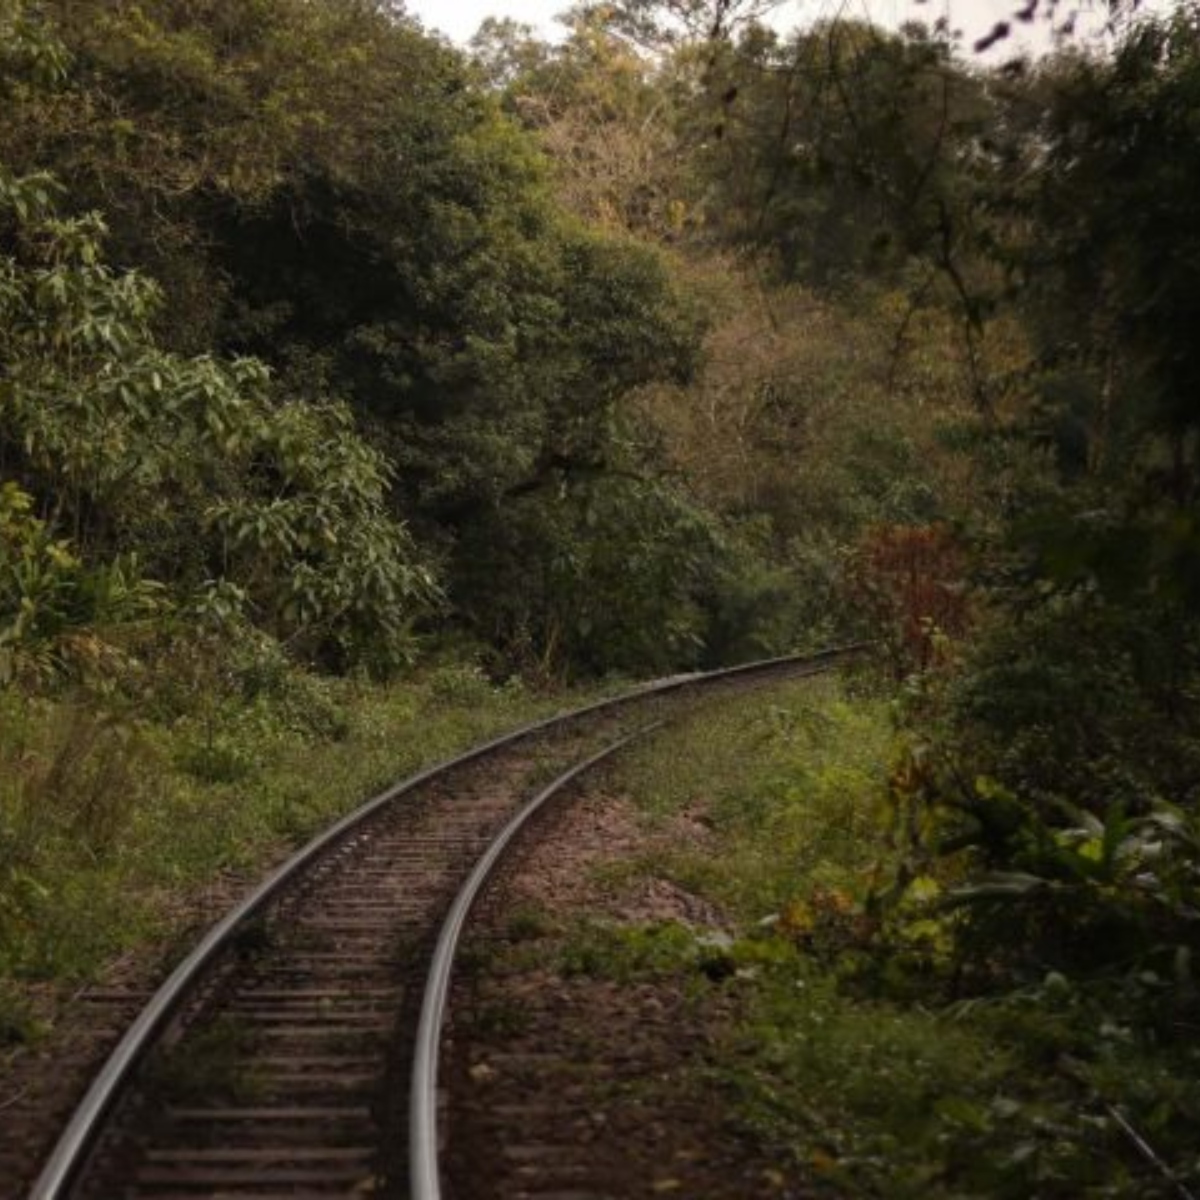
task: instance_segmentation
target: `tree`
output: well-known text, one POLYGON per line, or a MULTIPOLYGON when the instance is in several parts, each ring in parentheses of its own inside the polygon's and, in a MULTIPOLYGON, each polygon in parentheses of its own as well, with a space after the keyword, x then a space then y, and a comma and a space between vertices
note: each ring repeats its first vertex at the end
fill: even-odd
MULTIPOLYGON (((0 473, 37 501, 43 526, 14 525, 8 547, 28 569, 10 575, 4 590, 5 620, 30 628, 36 608, 64 600, 43 567, 69 567, 75 553, 128 579, 122 590, 133 593, 140 571, 168 582, 177 604, 197 606, 220 590, 243 605, 248 617, 305 655, 331 663, 365 662, 384 671, 404 660, 411 621, 434 597, 432 580, 405 531, 385 510, 386 465, 354 432, 344 405, 280 402, 261 362, 184 357, 160 349, 151 330, 162 301, 158 287, 138 274, 116 272, 103 261, 103 224, 96 215, 66 220, 57 214, 55 182, 48 176, 15 177, 0 170, 0 473), (76 550, 56 551, 51 536, 58 529, 68 530, 76 550)), ((83 624, 88 613, 71 600, 76 616, 55 618, 52 628, 83 624)), ((76 594, 84 585, 59 572, 76 594)))
POLYGON ((800 31, 784 42, 762 29, 752 29, 737 43, 716 47, 709 94, 721 102, 706 118, 712 124, 705 155, 714 190, 712 205, 714 223, 735 241, 759 249, 784 278, 825 286, 864 276, 894 280, 916 258, 935 259, 947 272, 956 268, 955 255, 970 214, 964 165, 970 162, 987 107, 980 84, 952 60, 947 44, 915 28, 897 36, 863 24, 837 21, 800 31))
POLYGON ((472 46, 476 61, 502 97, 506 109, 535 134, 552 163, 557 195, 567 208, 588 222, 666 244, 679 238, 687 219, 689 197, 681 146, 676 135, 677 95, 670 62, 655 63, 620 33, 612 8, 579 6, 565 16, 570 35, 555 46, 536 40, 531 29, 512 23, 485 23, 472 46))
MULTIPOLYGON (((105 208, 113 256, 160 279, 169 304, 156 310, 158 335, 175 351, 259 359, 273 368, 281 394, 322 407, 328 394, 344 397, 371 443, 393 464, 389 501, 431 555, 448 556, 451 580, 471 577, 455 567, 457 548, 509 501, 571 474, 605 472, 618 460, 614 408, 625 390, 686 372, 695 350, 698 323, 655 252, 619 236, 606 236, 563 214, 551 192, 545 160, 457 53, 382 6, 347 0, 266 0, 233 9, 160 0, 134 8, 86 1, 48 5, 75 61, 60 98, 28 107, 0 141, 12 162, 51 163, 68 182, 73 203, 105 208)), ((452 595, 454 608, 478 613, 489 596, 452 595)))
MULTIPOLYGON (((963 943, 989 972, 1002 960, 1015 974, 1060 969, 1109 979, 1152 968, 1178 981, 1163 1003, 1182 1012, 1195 1004, 1188 963, 1200 948, 1194 916, 1200 847, 1195 835, 1200 757, 1194 732, 1200 719, 1200 523, 1197 469, 1197 353, 1191 329, 1200 291, 1197 248, 1200 168, 1192 135, 1200 108, 1197 9, 1187 6, 1133 28, 1110 59, 1068 54, 1002 89, 993 174, 979 181, 987 206, 988 253, 1006 273, 1004 301, 1022 319, 1032 351, 982 444, 1042 464, 1034 486, 1015 491, 1002 518, 980 539, 980 584, 989 615, 960 672, 928 689, 934 699, 912 730, 918 748, 893 790, 926 821, 929 849, 951 854, 962 877, 963 943)), ((1179 1031, 1146 1005, 1136 1022, 1168 1042, 1179 1031)))

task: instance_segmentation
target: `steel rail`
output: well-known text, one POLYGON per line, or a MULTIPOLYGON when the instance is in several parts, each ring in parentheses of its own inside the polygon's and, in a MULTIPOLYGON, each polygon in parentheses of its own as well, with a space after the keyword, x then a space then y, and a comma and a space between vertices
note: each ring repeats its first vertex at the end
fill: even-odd
POLYGON ((540 792, 511 819, 480 858, 457 895, 441 929, 428 972, 415 1045, 411 1084, 409 1130, 410 1193, 412 1200, 441 1200, 438 1143, 437 1097, 440 1044, 454 962, 465 923, 479 895, 510 843, 537 813, 571 783, 631 743, 661 726, 657 722, 621 739, 569 769, 540 792))
POLYGON ((784 656, 711 672, 680 675, 646 684, 616 696, 535 721, 432 766, 388 788, 322 832, 276 870, 211 929, 169 975, 120 1040, 93 1081, 58 1140, 31 1191, 27 1200, 65 1200, 125 1082, 145 1057, 154 1040, 183 1006, 189 991, 218 956, 232 944, 240 928, 257 915, 300 874, 380 810, 448 772, 476 762, 489 755, 558 726, 644 700, 698 686, 759 673, 769 675, 794 665, 800 675, 818 672, 867 648, 863 642, 808 655, 784 656))
MULTIPOLYGON (((509 821, 479 860, 456 897, 440 931, 427 976, 414 1049, 409 1102, 409 1200, 443 1200, 440 1171, 438 1082, 441 1040, 455 959, 465 924, 481 892, 513 839, 546 804, 579 778, 633 742, 662 727, 658 721, 624 737, 569 769, 533 798, 509 821)), ((709 681, 775 669, 791 662, 809 669, 797 674, 815 674, 841 659, 865 650, 867 645, 856 645, 809 657, 776 659, 691 678, 709 681)))

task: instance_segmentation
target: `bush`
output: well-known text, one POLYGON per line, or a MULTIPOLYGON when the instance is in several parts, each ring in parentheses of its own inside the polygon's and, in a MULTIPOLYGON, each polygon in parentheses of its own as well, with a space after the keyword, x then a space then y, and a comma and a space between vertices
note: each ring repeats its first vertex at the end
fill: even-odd
POLYGON ((32 515, 32 498, 11 481, 0 485, 0 688, 18 681, 33 685, 66 675, 89 677, 121 657, 111 637, 120 628, 162 611, 161 589, 140 577, 137 559, 129 555, 92 569, 84 567, 68 542, 54 538, 46 524, 32 515))
POLYGON ((1173 623, 1174 637, 1158 624, 1167 614, 1109 604, 1093 592, 1055 592, 1046 595, 1017 621, 997 627, 981 640, 956 677, 923 693, 919 728, 892 777, 891 795, 911 853, 901 881, 934 869, 951 887, 931 908, 956 910, 959 945, 973 966, 1027 980, 1051 970, 1089 974, 1154 968, 1190 984, 1191 962, 1200 951, 1200 831, 1196 827, 1200 742, 1195 735, 1198 666, 1187 626, 1173 623))
POLYGON ((185 358, 160 351, 149 328, 162 305, 158 288, 136 273, 119 274, 102 263, 103 224, 96 215, 66 221, 57 215, 54 182, 43 176, 16 178, 0 171, 0 356, 7 368, 0 394, 0 456, 21 485, 5 502, 8 603, 24 606, 24 638, 35 623, 86 624, 88 603, 98 611, 142 594, 131 554, 136 551, 148 574, 164 579, 181 604, 238 608, 301 656, 338 668, 360 663, 383 674, 407 660, 412 619, 432 602, 437 591, 405 528, 387 512, 390 473, 385 460, 356 434, 348 409, 335 401, 280 401, 265 366, 250 359, 185 358), (75 571, 63 544, 29 521, 24 493, 74 531, 74 554, 106 565, 75 571), (21 564, 12 565, 19 537, 21 564))

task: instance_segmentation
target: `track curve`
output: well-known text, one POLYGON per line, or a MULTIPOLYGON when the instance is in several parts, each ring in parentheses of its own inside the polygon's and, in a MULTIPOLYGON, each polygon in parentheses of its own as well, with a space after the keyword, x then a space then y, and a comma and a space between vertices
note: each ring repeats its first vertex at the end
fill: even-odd
POLYGON ((394 1145, 412 1042, 404 1023, 415 1023, 416 967, 426 959, 432 930, 473 863, 489 850, 549 764, 577 763, 572 775, 592 764, 596 736, 610 740, 625 712, 650 709, 665 698, 828 670, 863 650, 854 645, 811 656, 777 659, 705 675, 676 677, 530 725, 393 786, 313 840, 224 918, 177 967, 119 1043, 74 1115, 30 1194, 30 1200, 82 1197, 179 1200, 185 1197, 321 1197, 378 1195, 404 1173, 404 1148, 394 1145), (187 1095, 215 1069, 217 1077, 199 1101, 187 1095))

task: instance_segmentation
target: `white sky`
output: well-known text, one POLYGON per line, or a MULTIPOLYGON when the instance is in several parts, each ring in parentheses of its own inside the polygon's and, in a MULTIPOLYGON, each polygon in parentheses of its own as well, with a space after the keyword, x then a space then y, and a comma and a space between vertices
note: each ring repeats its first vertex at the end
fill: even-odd
MULTIPOLYGON (((931 22, 948 11, 954 27, 963 30, 966 48, 990 30, 998 20, 1010 20, 1013 12, 1022 5, 1022 0, 926 0, 925 4, 910 0, 789 0, 781 5, 773 23, 786 30, 816 18, 841 13, 850 17, 867 17, 884 26, 895 27, 911 18, 931 22)), ((406 0, 406 7, 429 29, 441 32, 457 42, 465 43, 488 15, 512 17, 532 25, 551 37, 555 34, 554 16, 570 6, 570 0, 406 0)), ((1049 29, 1041 17, 1032 28, 1013 22, 1014 36, 999 45, 995 53, 1009 58, 1021 47, 1044 49, 1050 45, 1049 29)), ((1093 0, 1060 0, 1061 18, 1078 7, 1087 10, 1078 27, 1097 29, 1103 24, 1093 0)))

